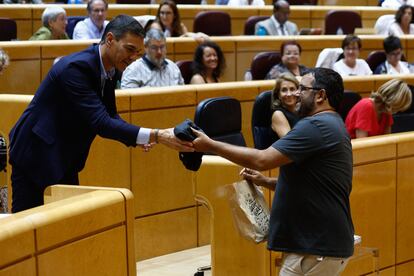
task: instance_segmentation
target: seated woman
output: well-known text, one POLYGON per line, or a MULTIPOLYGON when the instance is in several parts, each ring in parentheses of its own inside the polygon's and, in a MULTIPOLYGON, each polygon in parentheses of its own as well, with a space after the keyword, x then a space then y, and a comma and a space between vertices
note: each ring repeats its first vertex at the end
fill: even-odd
POLYGON ((401 61, 403 55, 403 51, 400 39, 395 36, 389 36, 384 39, 383 45, 386 55, 386 61, 377 66, 373 74, 388 74, 392 75, 399 74, 406 74, 410 73, 410 71, 408 63, 401 61))
POLYGON ((344 56, 344 58, 338 61, 334 64, 333 69, 338 72, 342 76, 352 76, 369 75, 373 74, 369 66, 365 60, 358 58, 361 47, 361 38, 351 34, 346 36, 342 43, 342 47, 344 56))
POLYGON ((394 113, 406 110, 410 107, 412 99, 412 94, 407 84, 401 80, 396 79, 392 79, 381 86, 377 92, 373 92, 369 98, 363 98, 351 109, 346 118, 345 124, 351 138, 358 138, 379 135, 391 133, 391 127, 393 123, 392 113, 394 113))
POLYGON ((414 7, 413 7, 409 5, 402 5, 398 10, 395 15, 395 22, 390 25, 389 30, 389 35, 399 36, 407 34, 414 34, 414 24, 411 24, 413 16, 414 11, 414 7))
POLYGON ((225 59, 222 51, 220 47, 215 43, 211 41, 207 41, 199 45, 198 46, 195 51, 193 61, 193 75, 189 84, 217 83, 225 67, 225 59))
POLYGON ((296 41, 286 41, 282 43, 280 50, 282 58, 281 62, 273 67, 271 69, 266 76, 265 79, 276 79, 280 74, 285 72, 289 72, 295 76, 302 76, 309 72, 308 68, 302 65, 300 65, 300 61, 301 47, 296 41))
POLYGON ((299 119, 298 115, 296 113, 295 108, 297 103, 298 97, 296 93, 298 89, 299 83, 295 76, 287 72, 280 74, 276 81, 275 86, 273 90, 271 95, 272 101, 272 108, 273 112, 272 117, 272 124, 271 126, 273 130, 277 135, 279 139, 284 136, 289 132, 299 119))
POLYGON ((48 6, 44 11, 42 15, 42 22, 43 26, 37 30, 34 34, 29 40, 49 40, 66 39, 70 39, 66 33, 66 27, 67 23, 66 12, 62 7, 58 6, 48 6))
POLYGON ((187 28, 181 21, 178 9, 175 2, 172 0, 163 0, 160 4, 157 13, 155 22, 151 26, 151 28, 160 28, 164 31, 165 37, 192 37, 200 43, 205 41, 209 39, 209 36, 201 32, 197 33, 188 32, 187 28))

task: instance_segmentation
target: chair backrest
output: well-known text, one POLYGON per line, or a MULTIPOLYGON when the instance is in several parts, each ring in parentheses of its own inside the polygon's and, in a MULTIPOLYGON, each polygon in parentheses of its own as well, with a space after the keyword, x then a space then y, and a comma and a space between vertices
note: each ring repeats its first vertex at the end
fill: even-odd
POLYGON ((318 0, 288 0, 289 4, 292 5, 317 5, 318 0))
POLYGON ((391 132, 394 133, 405 132, 410 131, 414 131, 414 113, 396 113, 398 114, 393 114, 393 118, 394 122, 391 128, 391 132))
POLYGON ((325 19, 325 34, 337 34, 339 28, 342 29, 342 34, 353 34, 356 27, 357 28, 362 28, 362 23, 361 16, 357 13, 353 11, 341 10, 331 10, 326 14, 325 19))
POLYGON ((116 0, 116 3, 119 4, 151 4, 151 0, 116 0))
POLYGON ((250 69, 253 81, 254 80, 263 80, 272 67, 277 64, 281 62, 281 56, 279 52, 272 51, 270 52, 262 52, 257 54, 253 59, 251 63, 250 69))
POLYGON ((377 67, 386 60, 386 55, 384 51, 377 50, 371 52, 366 59, 366 61, 373 72, 374 72, 377 67))
POLYGON ((87 17, 85 16, 69 16, 68 15, 67 20, 66 32, 71 39, 73 38, 73 34, 74 30, 75 27, 78 22, 83 20, 87 17))
POLYGON ((354 105, 361 100, 361 96, 357 93, 352 91, 346 90, 345 89, 343 98, 337 110, 337 111, 345 122, 346 117, 354 105))
POLYGON ((257 22, 265 20, 269 18, 269 16, 249 16, 244 25, 244 35, 254 35, 255 33, 255 26, 257 22))
POLYGON ((219 11, 203 11, 198 13, 195 17, 193 24, 193 32, 202 32, 210 36, 231 36, 231 19, 229 14, 225 12, 219 11))
POLYGON ((271 95, 272 91, 264 91, 257 96, 253 106, 252 115, 251 125, 254 144, 256 149, 266 149, 276 141, 278 137, 271 127, 272 110, 271 109, 271 95))
POLYGON ((14 19, 6 18, 0 18, 0 41, 9 41, 17 39, 17 27, 16 23, 14 19))
POLYGON ((374 27, 375 31, 376 34, 383 35, 388 35, 389 27, 394 21, 395 23, 395 15, 393 14, 386 14, 388 15, 383 15, 378 18, 376 22, 374 27))
POLYGON ((190 60, 183 60, 179 61, 176 61, 176 63, 178 67, 179 68, 185 84, 189 84, 191 80, 193 74, 192 71, 192 61, 190 60))
POLYGON ((199 0, 176 0, 176 2, 175 0, 176 4, 196 4, 196 5, 201 3, 201 1, 199 0))
POLYGON ((218 97, 216 98, 211 98, 204 100, 198 104, 195 114, 194 123, 200 127, 212 139, 240 146, 246 146, 245 140, 241 132, 241 106, 239 100, 229 97, 218 97))

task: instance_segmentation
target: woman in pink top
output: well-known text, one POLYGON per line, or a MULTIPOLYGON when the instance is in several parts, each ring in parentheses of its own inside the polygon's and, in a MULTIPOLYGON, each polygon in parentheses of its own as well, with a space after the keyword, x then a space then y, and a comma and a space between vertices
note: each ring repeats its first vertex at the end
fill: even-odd
POLYGON ((346 118, 345 124, 351 138, 358 138, 385 134, 390 133, 393 122, 392 113, 394 113, 406 110, 410 107, 412 99, 412 94, 407 84, 401 80, 393 79, 382 85, 377 92, 373 92, 370 97, 362 99, 351 109, 346 118))

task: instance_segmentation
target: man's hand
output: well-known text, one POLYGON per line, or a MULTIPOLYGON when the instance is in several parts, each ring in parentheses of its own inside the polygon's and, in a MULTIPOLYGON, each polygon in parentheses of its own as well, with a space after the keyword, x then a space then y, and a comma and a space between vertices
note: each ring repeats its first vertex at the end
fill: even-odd
POLYGON ((243 168, 240 172, 240 175, 246 180, 258 186, 262 186, 273 190, 275 189, 277 179, 264 176, 263 174, 256 170, 251 169, 247 168, 243 168))
POLYGON ((193 142, 183 141, 177 138, 174 134, 173 128, 168 128, 170 129, 160 129, 158 132, 157 138, 158 142, 178 151, 185 152, 192 152, 194 151, 193 142))
POLYGON ((190 128, 197 137, 193 142, 194 149, 199 152, 212 152, 212 148, 214 141, 211 139, 204 133, 193 128, 190 128))

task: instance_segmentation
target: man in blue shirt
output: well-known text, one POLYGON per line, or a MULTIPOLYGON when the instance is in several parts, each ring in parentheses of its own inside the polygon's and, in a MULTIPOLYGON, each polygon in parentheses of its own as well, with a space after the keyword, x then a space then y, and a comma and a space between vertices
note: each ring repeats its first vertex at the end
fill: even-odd
POLYGON ((87 4, 88 17, 84 20, 77 23, 74 29, 73 36, 73 40, 97 39, 101 39, 103 33, 105 28, 108 23, 106 19, 108 4, 105 0, 90 0, 87 4))

